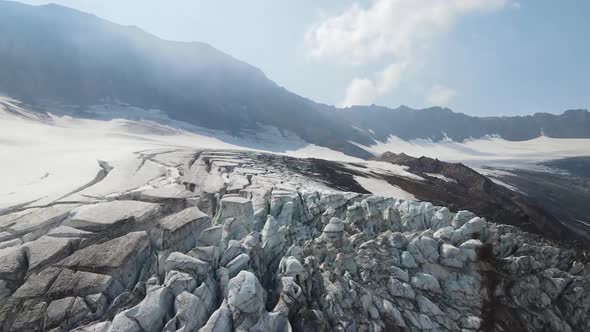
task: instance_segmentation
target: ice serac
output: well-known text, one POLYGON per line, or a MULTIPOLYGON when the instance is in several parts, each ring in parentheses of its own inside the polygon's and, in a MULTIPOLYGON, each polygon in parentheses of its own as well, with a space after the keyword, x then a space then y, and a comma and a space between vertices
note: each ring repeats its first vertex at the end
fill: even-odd
POLYGON ((196 240, 203 230, 211 226, 211 222, 209 216, 202 212, 196 207, 192 207, 166 217, 158 221, 155 227, 150 232, 154 246, 161 249, 168 248, 173 248, 180 251, 187 252, 196 246, 196 240))
POLYGON ((184 189, 205 199, 190 207, 162 196, 128 195, 125 200, 83 204, 67 208, 73 211, 39 213, 39 207, 2 216, 11 246, 0 249, 0 319, 3 331, 76 331, 80 332, 149 331, 376 331, 590 331, 590 266, 584 253, 506 225, 492 222, 467 211, 457 211, 427 203, 348 192, 333 188, 302 171, 308 161, 289 161, 289 168, 273 162, 273 157, 263 154, 204 150, 181 166, 184 189), (34 220, 24 218, 23 233, 11 232, 28 211, 40 216, 61 216, 37 228, 34 220), (217 192, 209 194, 211 182, 218 185, 217 176, 223 180, 217 192), (237 174, 249 174, 247 183, 237 174))
POLYGON ((93 231, 100 231, 112 227, 116 227, 120 224, 131 223, 140 223, 148 220, 158 215, 160 207, 158 204, 135 201, 112 201, 82 206, 73 211, 73 216, 64 224, 72 227, 84 230, 93 231))

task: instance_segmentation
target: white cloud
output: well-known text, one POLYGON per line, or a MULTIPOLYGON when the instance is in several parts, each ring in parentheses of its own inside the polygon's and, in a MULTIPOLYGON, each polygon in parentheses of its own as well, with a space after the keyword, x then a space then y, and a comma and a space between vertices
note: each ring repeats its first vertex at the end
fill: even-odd
POLYGON ((393 63, 377 74, 374 80, 372 80, 365 78, 361 79, 357 78, 353 79, 349 84, 346 91, 346 96, 340 105, 343 107, 347 107, 355 105, 365 105, 373 103, 378 96, 385 94, 394 89, 399 85, 403 71, 404 71, 408 63, 393 63))
POLYGON ((372 103, 376 97, 376 88, 374 84, 371 80, 367 79, 353 79, 349 84, 346 90, 346 96, 340 105, 342 107, 347 107, 355 105, 364 105, 372 103))
MULTIPOLYGON (((422 52, 438 36, 447 32, 458 18, 477 12, 495 11, 503 8, 508 4, 508 0, 373 0, 371 4, 365 7, 356 3, 337 15, 325 15, 306 32, 305 39, 308 55, 315 60, 336 59, 349 63, 359 65, 378 60, 389 59, 390 65, 377 74, 372 84, 374 90, 371 94, 374 98, 390 91, 396 87, 406 67, 411 66, 416 55, 422 52)), ((348 87, 346 100, 355 100, 348 93, 357 93, 351 87, 359 87, 359 81, 363 81, 364 91, 369 86, 365 79, 354 79, 348 87)))
POLYGON ((427 41, 434 36, 445 31, 461 16, 475 12, 496 10, 506 6, 507 0, 373 0, 372 5, 365 9, 356 3, 339 15, 327 16, 309 28, 305 37, 309 53, 312 57, 319 58, 337 57, 347 59, 356 63, 364 63, 370 60, 386 55, 393 55, 398 58, 408 57, 420 43, 427 41))
POLYGON ((427 97, 426 96, 426 101, 429 106, 437 106, 448 107, 450 102, 457 94, 455 90, 451 88, 439 85, 435 85, 437 86, 432 87, 427 97))
POLYGON ((407 63, 395 63, 391 64, 378 74, 377 81, 377 91, 380 95, 386 93, 395 88, 399 85, 403 72, 407 66, 407 63))

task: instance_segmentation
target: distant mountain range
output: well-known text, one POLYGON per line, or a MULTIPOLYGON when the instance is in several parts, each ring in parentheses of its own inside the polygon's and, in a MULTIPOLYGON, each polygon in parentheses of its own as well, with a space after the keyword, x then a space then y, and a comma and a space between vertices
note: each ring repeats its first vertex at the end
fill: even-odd
POLYGON ((498 135, 508 140, 528 140, 543 135, 562 138, 590 138, 590 113, 586 110, 569 110, 560 115, 542 113, 521 117, 473 117, 438 107, 416 110, 404 106, 394 109, 376 106, 358 106, 342 109, 318 103, 292 93, 269 80, 261 70, 221 52, 206 44, 164 41, 135 27, 121 26, 88 14, 56 5, 32 6, 0 0, 0 92, 34 105, 57 104, 75 105, 79 116, 86 116, 86 108, 92 105, 110 103, 123 103, 145 109, 159 109, 172 119, 207 128, 225 130, 238 135, 246 130, 255 130, 261 125, 273 126, 295 134, 308 142, 363 158, 373 156, 357 145, 369 146, 394 134, 403 139, 428 138, 436 141, 448 138, 457 141, 489 135, 498 135))

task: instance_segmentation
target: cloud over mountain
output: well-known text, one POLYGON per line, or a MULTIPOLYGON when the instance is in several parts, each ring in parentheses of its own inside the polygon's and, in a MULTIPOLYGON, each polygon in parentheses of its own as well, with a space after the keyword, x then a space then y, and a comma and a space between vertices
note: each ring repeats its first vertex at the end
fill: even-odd
POLYGON ((309 57, 320 60, 333 59, 356 65, 361 65, 376 61, 386 61, 388 65, 375 74, 375 78, 354 78, 348 86, 343 104, 358 103, 371 103, 378 96, 389 92, 397 86, 392 83, 399 82, 407 67, 415 63, 415 58, 420 57, 434 40, 449 30, 457 20, 464 16, 476 13, 495 11, 504 8, 509 1, 503 0, 451 0, 447 1, 431 0, 375 0, 368 6, 362 6, 356 3, 340 13, 323 17, 309 28, 305 36, 309 57), (369 82, 373 82, 371 89, 369 82))

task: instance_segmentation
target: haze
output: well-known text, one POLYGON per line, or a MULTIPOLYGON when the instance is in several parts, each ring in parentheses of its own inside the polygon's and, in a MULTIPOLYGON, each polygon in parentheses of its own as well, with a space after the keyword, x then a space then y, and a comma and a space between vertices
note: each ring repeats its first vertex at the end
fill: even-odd
MULTIPOLYGON (((583 0, 564 2, 546 0, 524 1, 501 0, 441 1, 434 0, 310 1, 285 1, 257 0, 244 2, 179 0, 174 2, 150 1, 87 0, 83 1, 63 0, 56 3, 88 12, 124 25, 134 25, 165 39, 184 41, 202 41, 262 69, 272 80, 294 92, 319 102, 341 106, 375 104, 395 107, 402 104, 417 108, 438 105, 472 115, 516 115, 540 112, 559 113, 566 109, 588 108, 590 104, 590 63, 586 60, 590 47, 584 39, 590 28, 586 15, 590 9, 590 3, 583 0)), ((39 5, 50 1, 29 0, 21 2, 39 5)))

